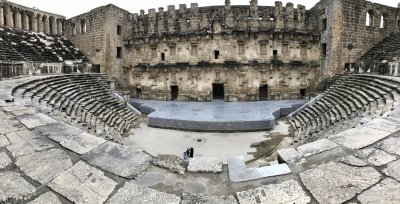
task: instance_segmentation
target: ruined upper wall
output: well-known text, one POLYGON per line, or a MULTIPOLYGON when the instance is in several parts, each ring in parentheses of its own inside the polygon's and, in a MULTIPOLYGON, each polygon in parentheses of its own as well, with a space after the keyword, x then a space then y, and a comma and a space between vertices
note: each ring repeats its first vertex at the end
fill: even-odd
POLYGON ((198 3, 192 3, 189 9, 186 4, 181 4, 178 9, 173 5, 168 6, 166 11, 161 7, 157 9, 149 9, 147 15, 143 9, 139 14, 133 14, 132 27, 132 34, 124 37, 133 38, 147 37, 156 35, 169 34, 210 33, 214 34, 223 33, 229 33, 233 31, 247 31, 254 32, 277 31, 288 31, 311 32, 310 26, 306 26, 306 8, 300 4, 295 7, 293 3, 287 3, 285 8, 280 1, 275 2, 275 6, 259 6, 257 0, 252 0, 248 6, 231 6, 229 1, 225 1, 225 6, 220 6, 198 7, 198 3))
POLYGON ((17 30, 21 30, 37 32, 42 32, 48 34, 56 34, 63 35, 65 17, 64 16, 24 6, 8 1, 4 0, 0 0, 0 26, 6 26, 17 30))

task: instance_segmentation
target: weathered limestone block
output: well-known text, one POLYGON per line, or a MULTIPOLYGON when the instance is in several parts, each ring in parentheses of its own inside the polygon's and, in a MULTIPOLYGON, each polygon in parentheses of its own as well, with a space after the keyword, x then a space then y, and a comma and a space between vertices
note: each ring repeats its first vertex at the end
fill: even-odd
POLYGON ((47 141, 40 139, 34 139, 21 143, 19 143, 7 146, 7 150, 11 152, 13 157, 17 158, 26 155, 31 154, 31 153, 43 151, 54 147, 54 145, 47 141))
POLYGON ((285 149, 281 149, 277 151, 280 160, 281 160, 286 163, 294 163, 294 162, 302 157, 302 155, 293 148, 287 148, 285 149))
POLYGON ((41 113, 34 113, 36 114, 18 116, 17 119, 28 128, 31 129, 35 128, 36 127, 42 126, 53 123, 58 122, 53 119, 41 113))
POLYGON ((175 155, 169 155, 161 154, 156 157, 152 159, 152 163, 157 166, 168 169, 169 171, 183 175, 185 174, 185 167, 183 166, 183 162, 184 162, 181 158, 175 155))
POLYGON ((391 137, 377 144, 376 146, 381 149, 389 153, 399 155, 400 157, 400 137, 391 137))
POLYGON ((385 152, 381 150, 375 150, 375 151, 371 153, 367 161, 371 164, 375 166, 381 166, 393 161, 396 160, 396 157, 385 152))
POLYGON ((333 135, 327 138, 339 144, 352 149, 360 149, 370 145, 390 135, 388 132, 364 126, 360 126, 355 128, 347 130, 335 135, 333 135))
POLYGON ((320 139, 320 140, 300 146, 297 148, 298 152, 304 156, 304 157, 308 157, 325 151, 338 147, 339 145, 329 140, 325 139, 320 139))
POLYGON ((5 168, 10 164, 11 164, 12 161, 11 160, 7 155, 7 154, 3 152, 1 153, 0 154, 0 170, 5 168))
POLYGON ((188 167, 188 171, 191 172, 198 172, 211 173, 209 172, 215 173, 222 172, 222 164, 224 163, 215 158, 205 158, 199 157, 197 158, 190 158, 188 167))
POLYGON ((381 176, 376 170, 371 167, 354 167, 335 162, 331 162, 300 173, 301 180, 306 187, 312 194, 316 198, 319 203, 342 203, 350 199, 356 195, 379 181, 381 176))
POLYGON ((367 163, 360 159, 359 159, 356 157, 352 155, 350 156, 348 156, 340 158, 337 160, 339 161, 349 165, 360 167, 366 166, 367 164, 367 163))
POLYGON ((56 178, 50 183, 47 185, 52 189, 65 197, 69 200, 75 203, 103 203, 113 191, 117 185, 117 183, 111 179, 105 176, 103 172, 81 161, 80 161, 56 178))
POLYGON ((36 192, 36 188, 23 178, 19 173, 6 171, 8 172, 0 172, 0 176, 1 180, 0 185, 0 201, 1 203, 5 202, 6 203, 10 202, 11 204, 14 200, 14 202, 17 203, 16 201, 26 200, 30 198, 36 192))
POLYGON ((81 158, 86 161, 90 164, 98 167, 104 170, 123 177, 128 178, 138 178, 147 169, 150 164, 151 160, 151 156, 148 155, 141 150, 132 148, 133 147, 124 146, 111 142, 107 142, 94 149, 90 152, 82 156, 81 158))
POLYGON ((72 163, 67 153, 61 150, 57 149, 51 149, 51 150, 40 152, 36 152, 29 155, 24 156, 16 160, 16 164, 20 169, 20 170, 33 179, 44 185, 45 185, 51 181, 56 177, 71 167, 72 163))
POLYGON ((120 189, 119 189, 117 193, 108 200, 107 204, 123 204, 127 203, 144 204, 150 204, 148 203, 154 204, 161 203, 176 204, 180 204, 180 198, 175 195, 157 191, 149 188, 139 186, 133 181, 129 181, 120 189))
POLYGON ((400 160, 398 160, 388 164, 387 166, 382 172, 388 176, 393 178, 397 180, 398 181, 400 181, 400 160))
POLYGON ((8 139, 3 135, 0 135, 0 147, 2 147, 10 145, 10 143, 8 139))
POLYGON ((290 181, 283 182, 279 184, 275 184, 267 185, 254 189, 249 189, 251 190, 236 193, 240 204, 244 204, 263 203, 267 204, 272 203, 287 203, 306 204, 311 202, 311 199, 302 188, 299 183, 293 180, 288 180, 290 181))
POLYGON ((43 194, 37 198, 27 204, 62 204, 61 202, 55 194, 51 192, 46 192, 48 193, 43 194))
POLYGON ((200 195, 184 194, 182 198, 181 204, 225 204, 237 204, 237 203, 236 199, 232 196, 218 196, 200 195))
POLYGON ((379 203, 392 204, 396 204, 400 203, 400 183, 390 178, 386 178, 386 179, 367 190, 357 197, 361 204, 372 204, 379 203))

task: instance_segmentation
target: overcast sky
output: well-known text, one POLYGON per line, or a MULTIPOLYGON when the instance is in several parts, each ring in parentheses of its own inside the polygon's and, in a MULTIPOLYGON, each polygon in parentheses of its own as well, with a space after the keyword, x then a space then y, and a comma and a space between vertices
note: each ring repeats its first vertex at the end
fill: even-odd
MULTIPOLYGON (((166 11, 168 5, 174 4, 177 9, 179 4, 187 4, 188 9, 190 7, 190 3, 198 3, 199 7, 214 5, 224 5, 225 0, 9 0, 12 2, 30 7, 36 7, 42 10, 66 16, 68 18, 90 11, 91 9, 111 3, 132 13, 138 13, 143 8, 147 14, 149 8, 153 8, 164 7, 166 11)), ((300 4, 305 5, 308 10, 318 2, 318 0, 294 0, 290 1, 284 0, 282 5, 286 5, 287 2, 293 2, 295 5, 300 4)), ((371 2, 374 2, 391 6, 396 7, 400 0, 374 0, 371 2)), ((250 0, 231 0, 231 5, 248 5, 250 0)), ((259 5, 268 6, 274 5, 275 0, 258 0, 259 5)))

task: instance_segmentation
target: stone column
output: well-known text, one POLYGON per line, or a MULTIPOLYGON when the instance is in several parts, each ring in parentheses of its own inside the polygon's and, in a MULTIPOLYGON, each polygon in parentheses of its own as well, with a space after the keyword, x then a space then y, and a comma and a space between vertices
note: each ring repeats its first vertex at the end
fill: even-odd
POLYGON ((174 33, 175 31, 175 17, 176 19, 175 6, 173 5, 169 5, 168 8, 168 32, 170 33, 174 33))
POLYGON ((49 18, 50 17, 45 16, 44 19, 44 31, 42 31, 46 34, 49 34, 50 33, 49 18))
POLYGON ((13 28, 14 26, 13 18, 13 14, 9 5, 8 4, 4 4, 4 11, 6 18, 6 23, 5 21, 6 26, 11 27, 13 28))
POLYGON ((148 12, 148 19, 149 17, 148 21, 149 25, 148 23, 148 30, 149 34, 152 34, 156 32, 156 30, 155 25, 157 20, 156 17, 157 13, 156 15, 156 9, 152 8, 154 9, 149 9, 148 12))
POLYGON ((29 31, 29 19, 28 15, 26 11, 25 11, 21 13, 22 15, 22 29, 28 31, 29 31))
POLYGON ((297 25, 297 29, 301 29, 300 30, 305 28, 305 10, 306 10, 305 6, 301 5, 297 5, 297 10, 298 18, 297 16, 298 21, 297 25))
POLYGON ((22 29, 21 14, 20 10, 19 9, 15 9, 14 13, 15 23, 15 29, 20 30, 22 29))
POLYGON ((44 32, 43 27, 43 20, 41 15, 39 13, 36 17, 37 21, 37 32, 44 32))
POLYGON ((4 16, 3 5, 0 5, 0 26, 3 26, 4 24, 4 16))
POLYGON ((33 32, 38 32, 38 26, 36 16, 33 12, 29 17, 32 25, 30 26, 32 26, 31 29, 33 32))
POLYGON ((286 5, 286 13, 287 19, 286 24, 286 28, 291 29, 295 28, 294 27, 294 7, 293 3, 288 2, 286 5))
POLYGON ((57 35, 57 25, 56 21, 54 17, 49 18, 51 19, 50 25, 51 24, 52 25, 51 28, 51 33, 57 35))
POLYGON ((283 29, 283 21, 282 6, 282 2, 278 1, 276 1, 275 4, 275 28, 276 30, 280 30, 283 29))
POLYGON ((157 30, 159 34, 164 33, 165 31, 164 16, 164 9, 163 7, 159 7, 158 10, 158 14, 156 15, 158 15, 157 19, 158 23, 158 27, 157 30))
POLYGON ((57 33, 58 35, 62 35, 62 20, 61 19, 57 19, 57 33))

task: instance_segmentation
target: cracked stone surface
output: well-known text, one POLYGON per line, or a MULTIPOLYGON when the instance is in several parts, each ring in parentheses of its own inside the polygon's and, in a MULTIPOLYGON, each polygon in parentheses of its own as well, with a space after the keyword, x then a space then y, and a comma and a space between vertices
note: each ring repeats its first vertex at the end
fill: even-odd
POLYGON ((39 139, 33 139, 28 141, 27 142, 14 144, 6 147, 8 151, 10 151, 11 152, 13 157, 17 158, 22 156, 27 155, 32 153, 41 151, 52 148, 55 146, 49 142, 39 139))
POLYGON ((0 185, 0 203, 4 202, 6 203, 10 203, 15 202, 21 200, 26 200, 30 198, 36 192, 36 188, 23 178, 19 173, 7 171, 8 172, 0 172, 0 176, 1 180, 0 185))
POLYGON ((251 189, 247 191, 237 192, 236 194, 238 198, 240 204, 245 204, 262 203, 269 204, 267 203, 282 204, 287 203, 306 204, 311 202, 311 198, 307 195, 298 182, 292 180, 288 180, 290 181, 283 182, 279 184, 273 184, 260 187, 255 189, 251 189))
POLYGON ((80 161, 56 178, 50 183, 47 185, 52 189, 65 197, 69 200, 76 203, 103 203, 113 191, 117 185, 117 183, 111 179, 105 176, 103 172, 81 161, 80 161))
POLYGON ((184 160, 175 155, 171 155, 162 154, 158 155, 152 159, 152 163, 157 166, 167 169, 172 172, 177 173, 181 175, 184 175, 185 173, 185 168, 183 165, 184 160))
POLYGON ((16 144, 26 142, 32 139, 40 137, 40 135, 36 134, 33 132, 29 130, 25 129, 22 130, 6 134, 7 137, 12 144, 16 144))
POLYGON ((361 126, 347 130, 335 135, 333 135, 327 138, 339 144, 352 149, 360 149, 370 145, 390 135, 391 133, 369 127, 363 126, 361 126))
POLYGON ((29 109, 29 108, 23 105, 16 105, 12 106, 8 106, 1 108, 6 112, 10 112, 22 110, 26 110, 29 109))
POLYGON ((69 136, 62 139, 61 138, 60 144, 64 147, 78 154, 83 154, 87 153, 95 148, 100 145, 106 142, 107 141, 103 139, 92 135, 87 133, 82 133, 78 135, 69 136))
POLYGON ((357 194, 368 188, 380 180, 381 176, 373 167, 354 167, 335 162, 329 162, 331 163, 324 164, 312 169, 300 173, 301 180, 306 187, 320 203, 342 203, 349 200, 357 194))
POLYGON ((286 163, 292 163, 301 158, 303 156, 293 148, 287 148, 285 149, 279 149, 277 152, 279 156, 280 160, 281 160, 286 163))
POLYGON ((51 192, 48 192, 42 195, 27 204, 62 204, 61 202, 55 194, 51 192))
POLYGON ((23 129, 24 129, 23 125, 18 122, 18 121, 14 119, 13 120, 11 116, 6 116, 8 117, 0 117, 0 134, 5 134, 17 131, 23 129))
POLYGON ((396 157, 385 152, 386 151, 379 150, 375 150, 375 151, 371 153, 367 161, 371 164, 375 166, 381 166, 393 161, 396 160, 396 157))
POLYGON ((356 157, 352 155, 344 157, 338 159, 338 161, 354 166, 362 167, 367 165, 367 163, 360 159, 359 159, 356 157))
POLYGON ((236 199, 232 196, 217 196, 201 195, 184 194, 182 197, 182 199, 181 204, 237 204, 237 203, 236 199))
POLYGON ((297 151, 305 157, 308 157, 325 151, 338 147, 339 145, 329 140, 325 139, 320 139, 320 140, 300 146, 297 149, 297 151))
POLYGON ((42 126, 53 123, 57 122, 57 121, 41 113, 36 113, 34 114, 25 115, 19 116, 18 115, 17 119, 28 128, 31 129, 35 128, 36 127, 42 126))
POLYGON ((107 142, 97 147, 90 152, 82 156, 81 158, 91 164, 116 175, 127 178, 136 178, 141 176, 143 172, 147 169, 150 164, 151 160, 151 156, 148 155, 141 150, 126 146, 125 146, 110 142, 107 142))
POLYGON ((146 187, 142 187, 138 185, 132 181, 127 181, 121 189, 119 189, 117 193, 110 198, 107 203, 110 204, 123 204, 127 203, 144 204, 159 204, 157 203, 180 204, 180 198, 175 195, 157 191, 146 187))
POLYGON ((72 163, 69 157, 64 151, 57 149, 51 149, 51 150, 40 152, 36 152, 25 156, 18 159, 15 164, 27 175, 33 179, 44 185, 48 183, 56 177, 72 166, 72 163))
POLYGON ((4 147, 5 146, 10 145, 10 143, 8 139, 3 135, 0 135, 0 147, 4 147))
POLYGON ((386 168, 385 169, 384 168, 382 172, 388 176, 393 178, 397 180, 398 181, 400 181, 400 160, 398 160, 393 162, 392 162, 388 164, 386 168))
POLYGON ((35 131, 40 133, 40 134, 44 135, 53 140, 57 142, 61 142, 64 138, 74 136, 83 133, 83 131, 75 127, 57 122, 58 123, 54 123, 43 126, 36 128, 35 127, 35 131))
POLYGON ((211 173, 215 173, 222 172, 222 168, 223 162, 215 158, 203 158, 199 157, 197 158, 190 158, 188 167, 188 171, 191 172, 198 172, 211 173))
POLYGON ((400 203, 400 183, 390 178, 386 178, 381 182, 377 184, 371 188, 367 190, 357 197, 361 204, 374 204, 379 203, 392 204, 396 204, 400 203))
POLYGON ((396 120, 391 118, 387 118, 383 117, 384 118, 379 118, 375 119, 370 122, 366 124, 369 128, 370 127, 384 131, 391 133, 397 132, 400 128, 399 121, 396 120))
POLYGON ((8 157, 6 153, 2 152, 0 154, 0 170, 5 168, 9 165, 10 165, 12 161, 11 161, 10 157, 8 157))
POLYGON ((3 152, 1 153, 0 154, 0 170, 5 168, 10 164, 11 164, 12 161, 11 160, 7 155, 7 154, 3 152))
POLYGON ((367 148, 365 149, 364 149, 357 151, 356 156, 359 158, 364 159, 368 158, 371 154, 371 153, 375 151, 375 148, 367 148))
POLYGON ((396 155, 400 155, 400 137, 391 137, 377 144, 376 146, 381 149, 389 153, 396 154, 396 155))

